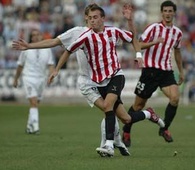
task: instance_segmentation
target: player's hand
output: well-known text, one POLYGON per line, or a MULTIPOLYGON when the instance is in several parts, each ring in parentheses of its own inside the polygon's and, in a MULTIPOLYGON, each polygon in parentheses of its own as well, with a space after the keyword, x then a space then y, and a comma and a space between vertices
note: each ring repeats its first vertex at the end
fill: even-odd
POLYGON ((58 71, 54 70, 50 75, 47 82, 48 84, 48 85, 52 83, 54 78, 58 75, 58 71))
POLYGON ((132 20, 133 18, 133 9, 130 3, 125 3, 123 7, 123 8, 122 12, 124 17, 128 20, 132 20))
POLYGON ((21 39, 20 39, 16 41, 14 40, 12 43, 12 48, 16 50, 27 50, 28 48, 28 44, 25 40, 21 39))
POLYGON ((144 66, 144 62, 142 58, 135 58, 136 63, 137 63, 139 68, 142 68, 144 66))
POLYGON ((179 85, 181 85, 184 81, 184 74, 179 73, 181 74, 179 74, 179 79, 177 83, 179 85))
POLYGON ((158 37, 155 41, 156 44, 163 43, 164 43, 165 39, 161 37, 158 37))

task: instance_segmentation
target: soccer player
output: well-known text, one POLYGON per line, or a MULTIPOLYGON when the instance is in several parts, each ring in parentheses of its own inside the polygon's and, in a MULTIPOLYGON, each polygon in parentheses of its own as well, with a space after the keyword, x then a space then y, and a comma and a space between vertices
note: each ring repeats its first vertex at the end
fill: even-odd
MULTIPOLYGON (((16 87, 18 86, 18 80, 22 72, 22 78, 26 95, 29 101, 30 106, 27 124, 26 132, 30 134, 38 134, 40 129, 39 126, 39 111, 38 107, 39 103, 42 99, 42 94, 46 84, 47 76, 47 70, 49 67, 49 71, 52 72, 54 68, 54 62, 52 53, 51 49, 28 49, 30 50, 23 51, 21 52, 17 63, 18 65, 14 79, 13 86, 16 87)), ((42 36, 39 30, 32 30, 30 36, 30 42, 34 43, 42 40, 42 36)))
MULTIPOLYGON (((144 61, 144 68, 142 69, 142 73, 135 89, 135 93, 136 95, 134 103, 129 109, 130 116, 134 112, 143 109, 147 101, 152 95, 156 90, 159 87, 164 94, 169 100, 169 102, 165 110, 165 118, 164 116, 165 127, 159 129, 159 135, 163 137, 166 142, 173 142, 173 139, 168 129, 170 126, 176 114, 179 102, 179 93, 178 86, 181 85, 184 80, 184 76, 182 64, 182 59, 180 51, 182 37, 182 33, 180 29, 173 24, 173 20, 177 8, 175 4, 171 1, 164 1, 161 5, 161 9, 162 21, 157 23, 152 24, 147 27, 141 36, 141 44, 142 48, 146 48, 143 53, 144 61), (177 83, 175 80, 171 62, 172 52, 174 53, 175 60, 178 68, 179 74, 179 79, 177 83)), ((123 141, 127 147, 131 145, 130 131, 132 124, 128 124, 123 127, 123 141)))
MULTIPOLYGON (((143 65, 142 64, 142 59, 139 45, 133 37, 132 32, 122 30, 118 28, 114 27, 110 27, 104 26, 104 22, 105 16, 104 10, 100 7, 96 5, 90 8, 88 15, 88 21, 90 24, 91 28, 87 30, 76 40, 69 46, 60 59, 58 63, 54 72, 50 76, 47 83, 52 83, 53 79, 58 73, 63 64, 67 61, 71 53, 76 51, 82 49, 86 55, 89 66, 85 68, 88 69, 90 73, 91 79, 95 85, 103 98, 104 98, 102 110, 104 111, 105 115, 105 121, 106 141, 104 146, 96 149, 100 154, 104 154, 108 156, 113 156, 114 154, 113 144, 114 140, 115 114, 115 112, 122 103, 120 96, 125 83, 125 79, 119 63, 116 51, 116 45, 118 40, 121 39, 129 43, 133 42, 134 47, 137 52, 136 55, 139 66, 143 65)), ((156 123, 160 123, 163 127, 165 125, 154 112, 151 108, 147 110, 138 112, 132 116, 131 121, 134 123, 138 121, 142 120, 146 118, 156 123)))
MULTIPOLYGON (((103 99, 99 93, 96 86, 94 84, 89 77, 88 64, 86 57, 82 50, 78 50, 76 53, 79 68, 78 85, 81 92, 87 101, 90 106, 93 107, 94 105, 103 110, 103 99)), ((36 49, 45 48, 49 48, 54 47, 60 45, 64 46, 65 48, 67 47, 78 38, 80 34, 81 34, 88 29, 87 25, 86 27, 75 27, 67 31, 53 39, 41 40, 43 41, 28 43, 22 39, 18 41, 13 41, 13 48, 19 50, 36 49)), ((121 137, 119 131, 119 126, 118 121, 116 118, 115 130, 114 141, 115 146, 119 149, 121 154, 125 156, 131 155, 121 140, 121 137)), ((130 121, 130 117, 126 112, 122 104, 117 109, 118 116, 123 123, 129 123, 130 121)), ((101 145, 103 144, 105 140, 105 136, 102 134, 106 134, 103 132, 105 129, 105 122, 106 121, 102 120, 101 127, 102 137, 101 141, 101 145)), ((96 5, 94 4, 93 4, 86 7, 85 11, 85 15, 87 18, 88 11, 90 7, 96 5)), ((87 19, 86 17, 86 21, 87 23, 87 19)))

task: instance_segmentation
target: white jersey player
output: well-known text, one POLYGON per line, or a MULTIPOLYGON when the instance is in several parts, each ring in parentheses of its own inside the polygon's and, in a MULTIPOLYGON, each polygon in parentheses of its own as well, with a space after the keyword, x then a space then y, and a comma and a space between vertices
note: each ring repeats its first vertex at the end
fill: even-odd
MULTIPOLYGON (((54 67, 54 62, 52 53, 51 49, 28 49, 30 50, 22 51, 20 54, 19 58, 17 62, 18 65, 14 81, 14 87, 17 87, 18 83, 18 80, 22 72, 22 78, 25 91, 26 95, 30 103, 29 116, 28 115, 27 127, 26 132, 30 134, 35 134, 39 132, 39 115, 38 104, 42 99, 42 94, 46 84, 48 65, 50 69, 51 72, 54 67)), ((32 42, 36 42, 40 41, 40 37, 41 35, 39 31, 37 30, 33 30, 30 37, 32 42)))

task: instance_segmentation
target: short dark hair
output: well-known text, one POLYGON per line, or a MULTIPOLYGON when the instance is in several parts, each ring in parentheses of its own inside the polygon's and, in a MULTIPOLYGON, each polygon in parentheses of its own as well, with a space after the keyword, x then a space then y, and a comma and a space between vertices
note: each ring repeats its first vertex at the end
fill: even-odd
POLYGON ((90 9, 93 8, 95 7, 93 6, 99 6, 95 3, 91 3, 93 4, 88 4, 90 5, 86 6, 84 13, 86 15, 88 15, 90 9))
POLYGON ((88 15, 90 10, 91 11, 99 10, 101 14, 101 17, 105 17, 105 11, 102 9, 104 8, 102 8, 96 4, 95 3, 88 5, 85 9, 85 15, 88 15))
POLYGON ((167 0, 169 1, 164 1, 161 5, 161 13, 163 10, 163 8, 169 6, 173 7, 175 13, 177 11, 177 7, 176 4, 171 1, 167 0))

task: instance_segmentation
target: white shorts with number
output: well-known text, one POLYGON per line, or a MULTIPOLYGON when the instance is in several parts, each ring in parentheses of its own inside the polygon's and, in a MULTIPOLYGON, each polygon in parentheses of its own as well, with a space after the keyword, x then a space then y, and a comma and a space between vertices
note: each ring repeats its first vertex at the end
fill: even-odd
POLYGON ((43 96, 42 98, 43 91, 45 87, 46 83, 46 79, 41 77, 42 78, 38 78, 23 76, 23 83, 26 94, 26 98, 38 97, 37 98, 38 100, 42 100, 43 96))
POLYGON ((81 93, 85 98, 90 106, 93 107, 96 100, 101 97, 101 96, 96 86, 92 80, 88 77, 87 76, 79 75, 78 80, 78 86, 81 92, 81 93))

